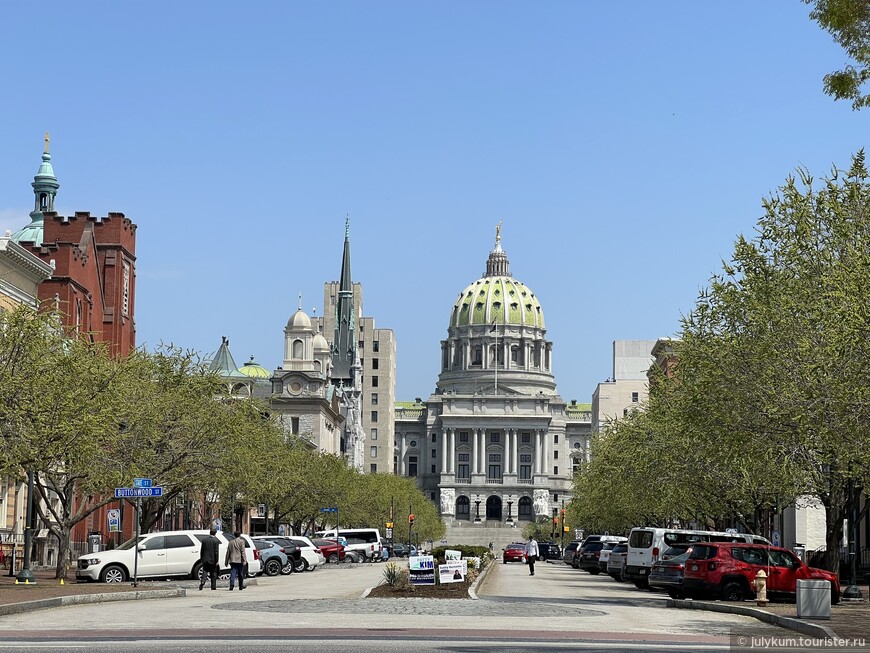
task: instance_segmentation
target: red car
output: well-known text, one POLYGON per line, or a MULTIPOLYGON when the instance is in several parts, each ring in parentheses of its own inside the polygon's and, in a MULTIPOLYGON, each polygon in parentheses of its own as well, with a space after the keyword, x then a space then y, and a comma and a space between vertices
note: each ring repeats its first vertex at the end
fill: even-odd
POLYGON ((312 542, 315 546, 319 548, 327 562, 336 563, 343 561, 346 556, 345 551, 345 547, 340 543, 335 540, 329 539, 313 539, 312 542))
POLYGON ((525 544, 509 544, 503 551, 503 563, 514 562, 526 563, 525 549, 526 550, 525 544))
POLYGON ((830 571, 809 567, 787 548, 745 543, 712 542, 693 544, 694 548, 685 563, 683 574, 683 588, 687 595, 699 598, 720 598, 726 601, 738 601, 755 595, 754 580, 758 571, 764 570, 767 575, 767 593, 769 597, 782 596, 794 598, 796 594, 796 581, 800 579, 815 579, 831 581, 831 602, 835 604, 840 602, 840 587, 838 575, 830 571))

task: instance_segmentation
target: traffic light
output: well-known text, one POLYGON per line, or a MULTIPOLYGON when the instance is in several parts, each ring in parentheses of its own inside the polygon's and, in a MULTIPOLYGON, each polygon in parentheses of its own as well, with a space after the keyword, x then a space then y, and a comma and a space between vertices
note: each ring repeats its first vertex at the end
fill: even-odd
POLYGON ((410 526, 414 524, 415 517, 414 514, 409 514, 408 521, 410 526))
POLYGON ((558 525, 559 519, 558 517, 554 517, 553 519, 553 523, 554 525, 558 525))

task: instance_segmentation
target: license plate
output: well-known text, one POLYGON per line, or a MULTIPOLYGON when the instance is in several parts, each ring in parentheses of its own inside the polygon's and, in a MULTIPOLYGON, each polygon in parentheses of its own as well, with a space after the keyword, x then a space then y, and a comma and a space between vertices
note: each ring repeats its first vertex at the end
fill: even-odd
POLYGON ((692 571, 698 571, 699 567, 697 564, 692 564, 691 567, 692 571))
POLYGON ((640 575, 643 575, 647 573, 647 570, 645 569, 640 569, 639 572, 640 575))

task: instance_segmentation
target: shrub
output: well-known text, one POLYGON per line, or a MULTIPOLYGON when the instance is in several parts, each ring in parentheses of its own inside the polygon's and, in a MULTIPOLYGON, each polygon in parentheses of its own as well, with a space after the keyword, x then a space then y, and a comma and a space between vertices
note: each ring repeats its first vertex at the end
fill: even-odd
POLYGON ((391 587, 395 587, 400 580, 402 573, 400 568, 396 563, 388 562, 383 571, 384 582, 391 587))

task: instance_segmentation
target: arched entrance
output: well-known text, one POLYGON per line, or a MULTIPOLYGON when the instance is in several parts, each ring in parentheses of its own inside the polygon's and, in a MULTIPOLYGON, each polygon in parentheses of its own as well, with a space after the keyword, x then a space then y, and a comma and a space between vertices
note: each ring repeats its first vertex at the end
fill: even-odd
POLYGON ((456 501, 455 512, 455 518, 458 520, 470 520, 470 501, 468 497, 464 496, 459 496, 456 501))
POLYGON ((500 497, 494 495, 487 498, 486 505, 486 519, 500 521, 502 518, 502 502, 500 497))
POLYGON ((533 519, 532 512, 532 499, 526 496, 521 498, 520 499, 518 505, 518 519, 522 521, 530 521, 533 519))

